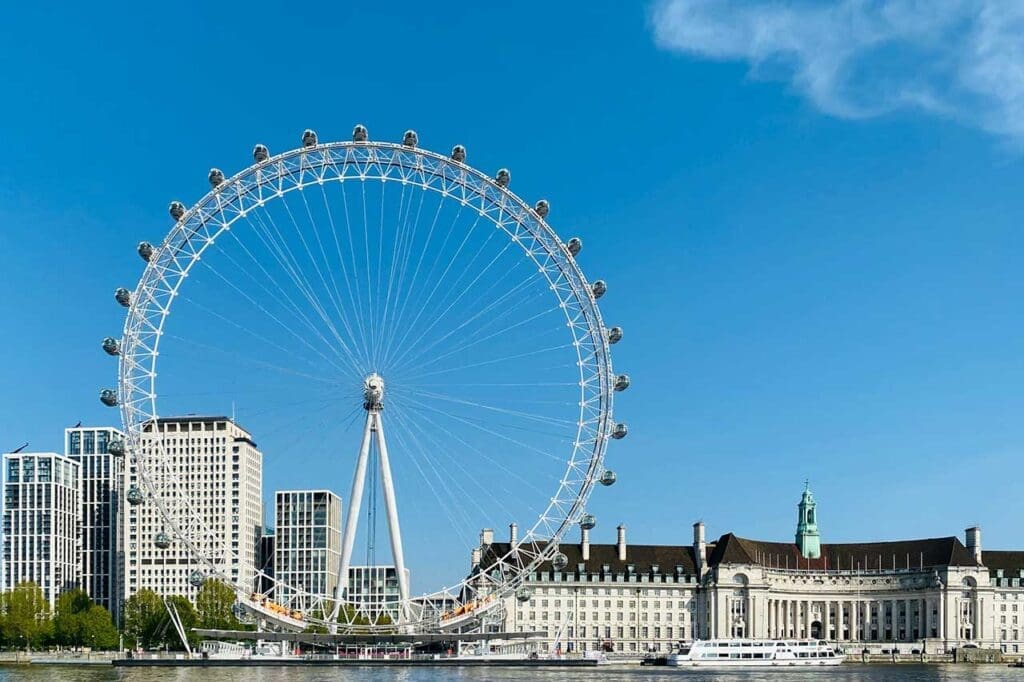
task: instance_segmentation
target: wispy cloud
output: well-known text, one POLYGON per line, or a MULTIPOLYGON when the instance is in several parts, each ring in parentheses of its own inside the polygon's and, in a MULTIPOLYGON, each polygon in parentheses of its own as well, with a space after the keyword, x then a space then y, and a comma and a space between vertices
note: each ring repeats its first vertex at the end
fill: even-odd
POLYGON ((712 60, 749 62, 756 77, 785 78, 817 107, 831 115, 849 118, 870 117, 901 109, 917 109, 958 121, 1024 144, 1024 1, 1010 0, 658 0, 651 11, 655 42, 666 49, 712 60))

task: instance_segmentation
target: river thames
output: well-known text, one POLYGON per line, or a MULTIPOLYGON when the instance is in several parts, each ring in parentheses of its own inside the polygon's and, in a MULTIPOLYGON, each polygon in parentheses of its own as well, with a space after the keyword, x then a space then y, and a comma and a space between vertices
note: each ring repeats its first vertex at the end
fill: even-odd
POLYGON ((179 682, 311 682, 347 680, 366 682, 398 680, 405 682, 429 682, 453 680, 468 682, 498 682, 517 680, 552 682, 598 678, 607 682, 666 682, 684 679, 688 681, 786 681, 815 682, 821 680, 848 682, 881 682, 891 680, 904 680, 910 682, 938 682, 1024 680, 1024 669, 1012 669, 1002 665, 909 664, 891 665, 858 665, 821 670, 782 671, 776 670, 733 672, 701 672, 660 668, 618 667, 612 666, 595 669, 557 670, 494 668, 273 668, 265 667, 188 669, 184 668, 118 669, 104 666, 12 665, 0 667, 0 682, 104 682, 111 680, 130 682, 148 682, 173 679, 179 682))

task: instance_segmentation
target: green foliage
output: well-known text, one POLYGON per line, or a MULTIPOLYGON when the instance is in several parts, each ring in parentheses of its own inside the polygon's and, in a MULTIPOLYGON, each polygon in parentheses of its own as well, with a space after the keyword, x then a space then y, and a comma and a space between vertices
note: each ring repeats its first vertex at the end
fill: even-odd
POLYGON ((71 647, 87 646, 97 649, 113 649, 119 645, 119 635, 109 612, 104 608, 91 602, 87 594, 81 589, 73 589, 59 594, 52 618, 49 607, 41 589, 35 583, 27 582, 18 585, 14 590, 0 595, 0 645, 9 646, 35 648, 48 644, 71 647))
POLYGON ((49 606, 40 587, 32 582, 21 582, 12 591, 3 594, 2 599, 5 642, 13 645, 26 648, 39 647, 50 637, 52 630, 49 606))
POLYGON ((81 644, 96 649, 116 649, 119 645, 119 634, 113 622, 112 617, 107 609, 97 604, 91 604, 87 610, 79 615, 81 644))
MULTIPOLYGON (((197 646, 199 641, 198 635, 192 629, 198 627, 199 617, 195 608, 186 596, 174 595, 167 599, 174 605, 179 615, 185 632, 191 646, 197 646)), ((167 625, 164 631, 163 642, 166 647, 173 650, 183 650, 184 647, 176 630, 170 620, 170 616, 164 611, 165 618, 167 625)))
MULTIPOLYGON (((150 589, 142 589, 127 600, 124 607, 124 635, 130 646, 138 645, 144 648, 166 648, 180 650, 184 648, 162 598, 150 589)), ((191 631, 198 625, 198 614, 190 602, 185 596, 175 595, 167 599, 175 606, 191 645, 198 644, 198 636, 191 631)))
POLYGON ((78 588, 61 593, 58 597, 53 620, 53 642, 62 646, 82 646, 84 633, 82 628, 81 615, 88 611, 92 604, 87 594, 82 590, 78 588))
POLYGON ((198 591, 196 599, 196 610, 198 614, 199 627, 210 629, 240 629, 240 624, 233 611, 236 598, 235 590, 220 580, 209 578, 202 585, 198 591))
POLYGON ((124 605, 124 633, 126 638, 130 643, 147 648, 159 646, 161 639, 157 633, 166 614, 165 607, 159 595, 148 589, 141 589, 129 598, 124 605))

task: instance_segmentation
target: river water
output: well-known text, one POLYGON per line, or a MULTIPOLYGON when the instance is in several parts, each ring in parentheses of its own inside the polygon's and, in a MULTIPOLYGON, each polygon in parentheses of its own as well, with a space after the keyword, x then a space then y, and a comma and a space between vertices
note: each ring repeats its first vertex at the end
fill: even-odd
POLYGON ((607 666, 583 669, 450 668, 215 668, 209 669, 179 668, 119 669, 105 666, 13 665, 0 667, 0 682, 161 682, 172 679, 177 682, 380 682, 396 680, 402 682, 433 682, 451 680, 461 682, 500 682, 518 680, 549 682, 584 680, 591 682, 672 682, 729 681, 815 682, 827 680, 831 682, 881 682, 892 680, 915 682, 957 682, 964 681, 993 682, 1008 680, 1024 680, 1024 669, 1012 669, 1002 665, 909 664, 889 665, 848 664, 838 668, 794 671, 771 670, 713 673, 674 669, 607 666))

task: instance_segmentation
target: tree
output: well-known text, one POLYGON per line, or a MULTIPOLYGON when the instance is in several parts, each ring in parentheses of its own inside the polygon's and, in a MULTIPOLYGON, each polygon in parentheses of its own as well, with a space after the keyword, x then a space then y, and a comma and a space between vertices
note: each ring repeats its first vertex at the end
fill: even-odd
MULTIPOLYGON (((197 646, 200 637, 192 630, 199 624, 199 617, 194 607, 187 597, 179 595, 173 595, 167 599, 175 608, 180 618, 182 626, 189 641, 190 646, 197 646)), ((170 616, 165 609, 166 625, 163 630, 163 643, 168 649, 181 650, 185 648, 174 626, 170 621, 170 616)))
MULTIPOLYGON (((142 589, 127 600, 124 607, 124 635, 131 641, 145 648, 165 647, 178 650, 184 649, 176 629, 173 624, 164 599, 150 589, 142 589)), ((186 597, 179 595, 174 595, 165 599, 176 608, 191 646, 198 643, 198 636, 191 630, 198 625, 198 616, 194 607, 186 597)))
POLYGON ((81 646, 87 643, 85 638, 86 634, 83 629, 81 616, 88 611, 92 604, 87 594, 82 590, 77 588, 61 593, 57 600, 53 622, 53 639, 55 643, 64 646, 81 646))
POLYGON ((95 649, 116 649, 119 644, 119 635, 109 611, 105 608, 96 604, 91 604, 89 608, 79 616, 83 643, 95 649))
POLYGON ((124 604, 124 635, 134 644, 147 648, 159 646, 160 642, 158 631, 166 615, 166 611, 162 600, 154 591, 147 589, 141 589, 129 598, 124 604))
POLYGON ((200 627, 210 629, 238 629, 240 624, 233 610, 236 599, 236 595, 234 589, 218 579, 208 578, 203 583, 196 596, 196 608, 200 627))
POLYGON ((52 631, 50 618, 49 605, 38 585, 31 581, 19 583, 11 592, 4 595, 5 626, 5 631, 10 643, 28 648, 41 645, 52 631))

